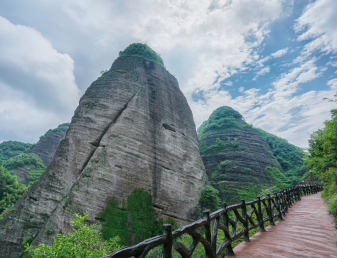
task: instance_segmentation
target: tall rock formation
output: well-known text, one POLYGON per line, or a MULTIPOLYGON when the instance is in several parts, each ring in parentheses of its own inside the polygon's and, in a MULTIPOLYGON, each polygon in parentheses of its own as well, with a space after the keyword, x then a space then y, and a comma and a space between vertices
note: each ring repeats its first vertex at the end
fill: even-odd
POLYGON ((276 172, 284 179, 282 167, 274 156, 266 140, 250 125, 244 121, 241 114, 229 107, 224 106, 217 109, 212 113, 209 119, 202 124, 198 130, 200 145, 200 151, 205 167, 206 171, 211 183, 219 192, 221 200, 231 204, 237 202, 241 199, 247 200, 248 195, 261 192, 262 188, 275 185, 275 180, 270 172, 274 172, 276 167, 276 172), (267 171, 271 169, 274 171, 267 171))
POLYGON ((45 166, 48 167, 59 145, 60 141, 64 139, 70 124, 69 123, 60 124, 57 128, 48 130, 44 135, 40 137, 40 139, 35 145, 32 149, 31 152, 35 154, 41 158, 45 166))
POLYGON ((117 200, 119 208, 124 209, 123 204, 133 192, 139 189, 152 195, 154 207, 167 216, 187 221, 194 218, 201 191, 207 179, 198 147, 198 140, 191 111, 185 98, 179 88, 177 80, 167 70, 157 63, 138 56, 120 56, 102 76, 92 83, 82 98, 75 112, 65 139, 60 144, 47 170, 20 200, 0 223, 0 257, 20 257, 24 248, 21 244, 24 238, 30 236, 34 238, 33 244, 52 243, 51 237, 57 233, 66 233, 71 230, 69 222, 73 219, 73 214, 88 211, 90 222, 98 222, 99 215, 111 200, 117 200))

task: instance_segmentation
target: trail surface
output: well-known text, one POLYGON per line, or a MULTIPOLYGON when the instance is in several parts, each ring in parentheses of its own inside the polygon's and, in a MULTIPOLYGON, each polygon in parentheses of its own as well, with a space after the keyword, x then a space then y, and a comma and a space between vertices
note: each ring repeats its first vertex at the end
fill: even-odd
POLYGON ((324 200, 320 197, 320 193, 301 197, 302 200, 293 204, 283 221, 276 222, 276 226, 270 226, 266 227, 266 232, 259 232, 250 238, 251 242, 243 242, 234 248, 235 258, 247 257, 251 258, 264 257, 278 257, 282 258, 289 257, 332 257, 337 258, 337 231, 334 225, 334 219, 326 210, 324 200))

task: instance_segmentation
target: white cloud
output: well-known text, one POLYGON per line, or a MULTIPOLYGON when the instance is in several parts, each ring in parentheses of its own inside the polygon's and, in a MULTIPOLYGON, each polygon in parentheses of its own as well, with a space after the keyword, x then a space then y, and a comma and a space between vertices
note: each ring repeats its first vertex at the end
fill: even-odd
POLYGON ((255 77, 253 79, 254 82, 258 77, 270 72, 270 67, 268 66, 261 69, 261 70, 257 72, 255 77))
POLYGON ((0 98, 0 142, 6 139, 7 135, 15 135, 17 140, 36 142, 39 135, 42 135, 45 131, 62 123, 69 121, 78 102, 80 92, 75 82, 75 78, 73 74, 74 67, 74 63, 68 54, 60 54, 52 47, 51 43, 42 36, 39 32, 32 28, 13 24, 5 18, 0 17, 0 68, 1 72, 0 77, 0 89, 1 93, 0 98))
POLYGON ((292 143, 301 147, 307 147, 307 141, 309 134, 319 129, 325 120, 330 119, 330 110, 336 107, 335 103, 330 103, 322 99, 326 97, 332 99, 337 89, 337 79, 331 79, 326 83, 331 88, 327 90, 309 91, 298 95, 301 85, 318 78, 321 74, 315 63, 317 59, 313 58, 281 75, 273 82, 273 86, 266 94, 260 94, 259 90, 254 88, 244 91, 245 95, 234 98, 226 91, 220 91, 214 90, 207 92, 204 96, 205 100, 193 103, 191 106, 194 113, 198 115, 197 125, 200 125, 203 121, 207 119, 211 112, 219 106, 230 106, 242 113, 247 122, 279 136, 287 139, 292 143))
POLYGON ((331 61, 326 64, 329 65, 333 67, 337 67, 337 61, 333 62, 331 61))
POLYGON ((271 57, 275 58, 279 58, 284 55, 288 52, 288 47, 283 49, 282 49, 275 52, 271 54, 271 57))
POLYGON ((238 91, 241 92, 245 91, 244 90, 244 87, 239 87, 238 91))
POLYGON ((307 6, 304 12, 298 20, 294 27, 296 32, 303 32, 298 37, 298 41, 307 40, 312 40, 304 46, 304 55, 309 55, 313 52, 317 50, 326 53, 337 53, 337 32, 336 28, 337 20, 337 1, 333 0, 317 0, 307 6))
POLYGON ((233 86, 233 82, 232 81, 228 81, 224 83, 226 86, 233 86))

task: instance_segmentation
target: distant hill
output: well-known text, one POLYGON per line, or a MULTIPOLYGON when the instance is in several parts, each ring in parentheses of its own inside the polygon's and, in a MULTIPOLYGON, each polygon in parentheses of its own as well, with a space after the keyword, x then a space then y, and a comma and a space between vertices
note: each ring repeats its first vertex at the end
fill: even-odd
POLYGON ((212 113, 208 120, 203 123, 198 129, 198 135, 200 143, 199 148, 205 167, 208 176, 213 187, 219 191, 219 195, 222 201, 229 203, 233 203, 243 199, 247 200, 252 199, 264 192, 273 192, 283 188, 291 186, 294 182, 299 180, 305 173, 307 169, 303 162, 303 150, 291 144, 283 139, 247 124, 240 113, 229 107, 225 106, 217 109, 212 113))
POLYGON ((41 136, 39 142, 35 144, 24 143, 16 141, 7 141, 0 144, 0 160, 2 160, 3 166, 6 169, 13 175, 17 176, 17 178, 22 184, 29 185, 33 184, 45 171, 52 159, 61 140, 64 139, 66 133, 69 127, 69 123, 59 125, 56 129, 50 129, 42 136, 41 136))

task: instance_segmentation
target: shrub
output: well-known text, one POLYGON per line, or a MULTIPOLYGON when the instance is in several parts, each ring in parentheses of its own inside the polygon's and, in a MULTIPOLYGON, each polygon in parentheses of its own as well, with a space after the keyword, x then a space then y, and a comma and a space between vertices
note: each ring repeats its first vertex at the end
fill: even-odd
POLYGON ((200 205, 203 209, 209 209, 210 211, 214 211, 220 208, 220 205, 221 201, 218 195, 218 190, 217 190, 211 186, 206 186, 202 191, 201 196, 199 201, 200 205))
POLYGON ((147 45, 146 44, 138 43, 134 43, 130 45, 125 49, 126 50, 120 52, 119 55, 122 56, 140 56, 155 62, 163 67, 164 67, 164 63, 162 58, 161 58, 159 54, 158 54, 147 45))
POLYGON ((30 245, 33 240, 32 236, 29 236, 25 238, 24 239, 22 243, 25 247, 25 245, 30 245))
POLYGON ((58 258, 71 257, 86 258, 101 257, 113 252, 121 248, 118 237, 115 237, 107 241, 103 241, 100 234, 100 231, 97 224, 87 225, 85 222, 88 216, 88 212, 83 216, 75 213, 75 219, 71 222, 73 233, 69 233, 65 235, 58 234, 54 237, 54 243, 51 245, 41 244, 37 247, 27 244, 25 247, 25 252, 29 253, 34 258, 58 258))
POLYGON ((328 212, 335 216, 337 216, 337 194, 329 198, 328 204, 327 207, 328 212))

